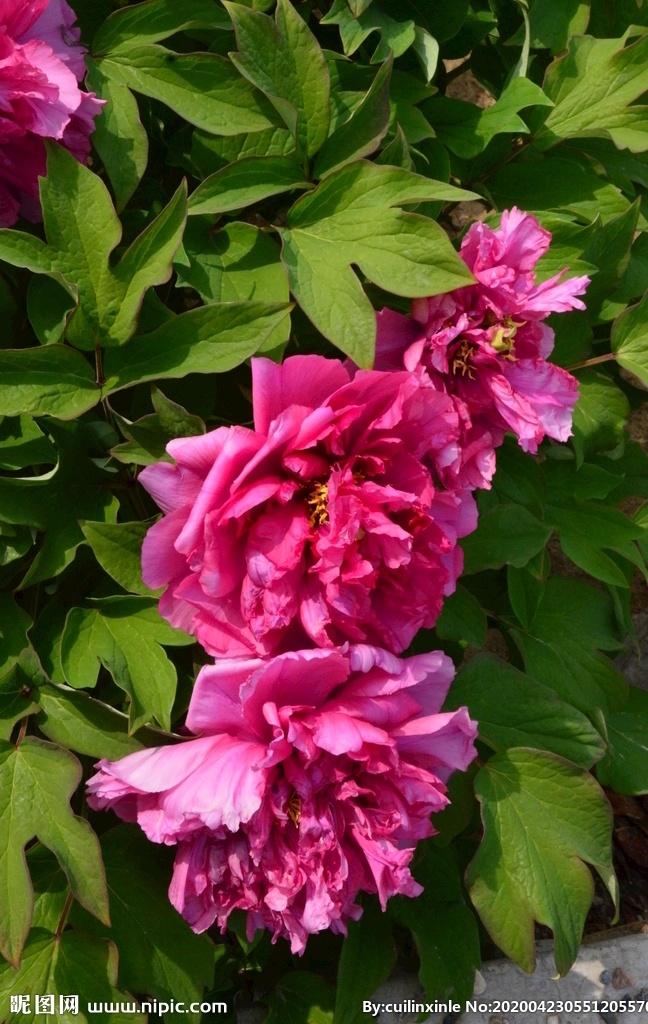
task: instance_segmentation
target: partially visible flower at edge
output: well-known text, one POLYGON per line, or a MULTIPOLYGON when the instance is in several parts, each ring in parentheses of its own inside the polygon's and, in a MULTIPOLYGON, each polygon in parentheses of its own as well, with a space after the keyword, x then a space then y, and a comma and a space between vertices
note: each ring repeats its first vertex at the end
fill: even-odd
POLYGON ((476 283, 440 296, 414 301, 411 319, 385 308, 378 314, 377 369, 424 368, 436 386, 452 397, 462 422, 461 467, 451 466, 443 479, 448 486, 488 487, 495 469, 495 451, 509 429, 515 433, 522 449, 534 453, 545 436, 564 442, 571 434, 572 411, 578 398, 578 381, 564 369, 546 361, 554 345, 554 331, 542 321, 551 313, 586 308, 577 296, 584 294, 590 278, 581 276, 563 280, 564 271, 537 285, 533 268, 550 246, 551 234, 540 226, 536 218, 515 208, 502 213, 501 226, 495 230, 480 222, 473 224, 462 241, 460 254, 476 278, 476 283))
POLYGON ((310 645, 330 648, 346 641, 375 643, 400 654, 421 627, 431 627, 440 613, 444 595, 453 593, 463 560, 456 540, 476 528, 476 506, 469 491, 439 489, 434 478, 456 457, 460 422, 449 397, 435 389, 423 373, 352 371, 337 360, 312 355, 291 357, 279 366, 267 359, 252 359, 255 430, 227 426, 201 436, 173 441, 166 448, 177 464, 160 463, 144 469, 139 478, 166 515, 148 531, 143 547, 143 578, 150 587, 166 586, 159 612, 174 625, 194 634, 209 654, 231 656, 267 655, 310 645))
POLYGON ((94 129, 94 119, 101 111, 104 101, 78 88, 85 75, 85 51, 78 41, 81 31, 74 27, 76 16, 65 0, 0 0, 0 227, 12 226, 21 215, 32 221, 40 220, 38 178, 46 173, 45 138, 57 140, 84 164, 90 153, 89 137, 94 129))
POLYGON ((345 933, 347 922, 362 915, 356 897, 360 891, 378 894, 382 907, 396 893, 412 897, 423 891, 408 869, 417 841, 435 833, 429 816, 447 806, 446 781, 454 769, 465 770, 475 756, 476 727, 465 708, 439 713, 455 670, 450 659, 438 651, 401 660, 381 649, 358 645, 336 649, 289 652, 270 660, 223 660, 200 671, 190 703, 186 726, 201 737, 177 745, 137 752, 117 762, 99 761, 97 774, 88 782, 88 803, 95 809, 112 808, 122 819, 138 823, 151 841, 179 846, 169 893, 172 903, 198 933, 217 923, 223 932, 234 909, 246 911, 249 938, 261 927, 290 940, 292 952, 303 953, 308 935, 325 929, 345 933))

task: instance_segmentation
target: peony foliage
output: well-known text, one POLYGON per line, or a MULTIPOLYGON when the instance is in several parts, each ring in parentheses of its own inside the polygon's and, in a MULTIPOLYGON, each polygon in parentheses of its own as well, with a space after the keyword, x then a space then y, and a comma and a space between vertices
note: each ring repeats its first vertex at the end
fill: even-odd
MULTIPOLYGON (((648 16, 642 1, 482 0, 415 5, 386 0, 191 1, 0 0, 0 763, 0 1020, 27 1020, 14 998, 80 996, 79 1014, 62 1008, 60 1020, 88 1021, 87 1002, 115 1004, 101 1020, 147 1020, 142 1002, 225 1002, 229 1008, 261 1003, 270 1021, 362 1024, 361 1005, 396 967, 417 971, 428 1000, 470 998, 475 970, 494 944, 526 970, 533 970, 535 924, 552 929, 558 974, 567 973, 577 954, 597 876, 617 904, 608 789, 629 796, 648 792, 646 692, 627 683, 613 659, 632 644, 647 571, 648 455, 641 443, 648 360, 647 92, 648 16)), ((215 1018, 167 1009, 165 1021, 215 1018)))

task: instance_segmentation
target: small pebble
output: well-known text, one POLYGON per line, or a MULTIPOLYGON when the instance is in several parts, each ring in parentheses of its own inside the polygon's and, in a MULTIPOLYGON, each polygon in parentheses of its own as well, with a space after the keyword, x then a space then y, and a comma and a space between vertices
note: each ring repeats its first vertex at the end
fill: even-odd
POLYGON ((612 981, 612 972, 608 970, 603 970, 600 975, 599 980, 601 984, 606 985, 610 984, 612 981))
POLYGON ((634 981, 624 972, 622 968, 617 967, 612 974, 612 983, 614 988, 618 990, 629 988, 634 984, 634 981))
POLYGON ((561 1024, 561 1018, 557 1015, 553 1014, 547 1016, 546 1020, 546 1024, 561 1024))
POLYGON ((479 970, 476 969, 474 979, 474 989, 473 991, 475 996, 481 995, 485 991, 486 987, 486 982, 482 974, 479 970))

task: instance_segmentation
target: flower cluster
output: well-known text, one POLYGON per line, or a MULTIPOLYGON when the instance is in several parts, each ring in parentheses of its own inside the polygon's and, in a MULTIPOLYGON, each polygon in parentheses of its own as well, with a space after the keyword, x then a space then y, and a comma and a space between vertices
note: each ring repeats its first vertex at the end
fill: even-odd
POLYGON ((89 137, 94 128, 94 119, 100 113, 103 101, 80 89, 79 84, 85 76, 84 50, 78 43, 80 32, 75 26, 75 15, 65 0, 0 0, 0 227, 12 226, 21 215, 33 221, 39 219, 38 177, 45 174, 45 139, 59 140, 80 162, 85 162, 90 152, 89 137))
POLYGON ((508 431, 515 433, 523 450, 535 453, 545 435, 563 442, 571 435, 572 412, 578 397, 578 382, 567 371, 546 361, 553 348, 554 332, 543 320, 551 313, 586 308, 577 296, 584 294, 590 278, 578 277, 562 280, 563 272, 537 285, 533 268, 550 246, 551 236, 534 217, 515 208, 502 214, 500 229, 494 230, 482 223, 472 224, 461 245, 461 255, 476 279, 476 283, 442 296, 414 301, 411 319, 386 309, 379 314, 377 366, 383 369, 424 367, 436 387, 451 396, 462 424, 460 458, 448 468, 445 478, 451 486, 489 487, 495 468, 495 451, 508 431))
POLYGON ((138 823, 151 840, 178 846, 169 898, 197 932, 216 924, 223 930, 233 909, 246 910, 249 936, 262 927, 289 939, 293 952, 303 952, 308 934, 328 928, 340 933, 361 914, 358 892, 377 893, 383 907, 392 895, 416 896, 420 890, 408 867, 418 840, 435 833, 429 816, 446 806, 446 778, 473 760, 476 725, 465 710, 440 712, 455 669, 442 652, 400 658, 420 628, 433 626, 463 567, 458 540, 477 526, 473 489, 488 486, 495 468, 495 450, 508 430, 515 430, 524 449, 534 452, 544 436, 566 439, 577 392, 573 377, 546 362, 554 336, 543 320, 550 311, 579 308, 586 278, 535 284, 533 267, 551 239, 534 218, 512 209, 495 231, 479 223, 468 231, 461 251, 477 282, 445 296, 415 302, 412 319, 386 311, 379 315, 378 367, 370 372, 315 355, 290 357, 280 366, 266 359, 252 360, 254 427, 233 426, 169 443, 172 460, 145 468, 139 478, 165 514, 147 533, 143 549, 143 578, 151 588, 164 587, 159 612, 173 624, 193 634, 216 662, 199 672, 185 723, 193 737, 175 746, 138 752, 116 763, 101 761, 89 785, 89 804, 138 823))

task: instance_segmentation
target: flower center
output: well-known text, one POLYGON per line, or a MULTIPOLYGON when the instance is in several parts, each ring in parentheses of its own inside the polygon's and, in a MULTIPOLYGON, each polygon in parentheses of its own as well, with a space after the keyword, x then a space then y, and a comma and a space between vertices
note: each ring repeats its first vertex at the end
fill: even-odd
POLYGON ((514 339, 519 327, 523 326, 523 322, 514 322, 511 317, 505 317, 503 321, 504 326, 499 327, 495 332, 493 338, 490 343, 492 348, 499 353, 505 358, 515 362, 515 356, 512 354, 514 345, 514 339))
POLYGON ((289 818, 297 828, 298 827, 301 814, 301 799, 294 789, 288 801, 286 810, 289 818))
POLYGON ((464 378, 467 374, 470 379, 474 379, 474 374, 469 362, 470 358, 476 353, 477 347, 468 340, 463 340, 455 353, 451 363, 451 369, 454 374, 460 374, 464 378))
POLYGON ((329 521, 328 507, 327 503, 328 497, 328 484, 323 482, 317 482, 311 489, 306 498, 306 503, 310 509, 309 520, 310 527, 318 527, 329 521))

